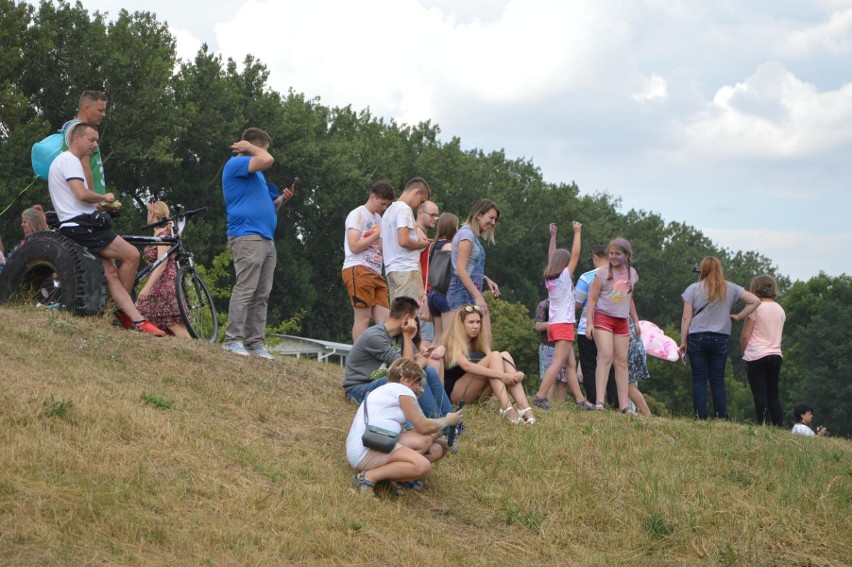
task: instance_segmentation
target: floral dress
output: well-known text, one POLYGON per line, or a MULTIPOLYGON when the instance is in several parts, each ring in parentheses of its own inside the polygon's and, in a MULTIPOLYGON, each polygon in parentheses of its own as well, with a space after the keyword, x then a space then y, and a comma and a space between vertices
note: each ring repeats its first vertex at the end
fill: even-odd
MULTIPOLYGON (((145 300, 139 300, 136 305, 140 313, 158 327, 165 330, 171 325, 182 325, 183 321, 178 307, 176 293, 176 268, 173 256, 167 260, 165 270, 159 279, 152 287, 149 297, 145 300)), ((158 258, 158 251, 156 246, 149 246, 143 251, 149 263, 155 262, 158 258)))
POLYGON ((629 383, 634 383, 640 380, 649 379, 650 375, 647 365, 646 358, 646 352, 643 344, 641 338, 636 335, 636 328, 632 318, 628 317, 630 333, 628 356, 628 365, 629 383))

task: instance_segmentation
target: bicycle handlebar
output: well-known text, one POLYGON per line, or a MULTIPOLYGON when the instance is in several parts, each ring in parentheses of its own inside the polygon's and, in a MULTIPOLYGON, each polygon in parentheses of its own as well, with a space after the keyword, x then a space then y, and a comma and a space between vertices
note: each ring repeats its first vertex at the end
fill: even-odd
POLYGON ((183 212, 179 212, 169 217, 160 220, 156 222, 145 225, 137 230, 147 230, 164 226, 181 218, 188 218, 197 214, 207 211, 207 207, 198 208, 183 212))

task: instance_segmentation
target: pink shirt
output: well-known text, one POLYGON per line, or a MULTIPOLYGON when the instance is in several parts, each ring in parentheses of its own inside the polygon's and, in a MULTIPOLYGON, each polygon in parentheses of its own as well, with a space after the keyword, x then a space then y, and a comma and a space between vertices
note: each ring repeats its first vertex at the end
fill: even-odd
POLYGON ((784 323, 786 318, 783 308, 776 301, 762 301, 758 307, 749 317, 754 323, 753 331, 742 356, 745 361, 754 361, 770 355, 781 355, 781 343, 784 323))

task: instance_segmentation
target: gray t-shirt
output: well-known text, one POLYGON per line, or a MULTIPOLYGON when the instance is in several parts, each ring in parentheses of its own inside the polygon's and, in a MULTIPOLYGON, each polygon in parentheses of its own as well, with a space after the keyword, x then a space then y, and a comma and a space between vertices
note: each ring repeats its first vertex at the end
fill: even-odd
POLYGON ((372 373, 384 363, 388 365, 401 356, 400 352, 394 345, 402 339, 402 334, 395 338, 388 334, 384 324, 382 323, 369 328, 360 336, 354 344, 346 361, 343 384, 343 388, 347 390, 352 387, 370 382, 372 373))
POLYGON ((741 298, 745 288, 727 281, 727 294, 723 302, 719 302, 718 298, 711 303, 708 303, 705 283, 697 282, 690 285, 682 295, 683 300, 691 305, 694 313, 706 305, 697 315, 693 315, 689 329, 689 334, 703 332, 712 332, 730 335, 731 331, 731 323, 730 316, 733 305, 741 298))

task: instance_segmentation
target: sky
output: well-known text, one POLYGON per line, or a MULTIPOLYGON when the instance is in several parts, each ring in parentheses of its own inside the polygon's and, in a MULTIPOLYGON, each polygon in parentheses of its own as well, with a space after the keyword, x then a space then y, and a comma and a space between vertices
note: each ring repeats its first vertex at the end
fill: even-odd
POLYGON ((576 183, 582 194, 605 192, 621 199, 622 211, 643 210, 696 227, 717 244, 732 250, 754 250, 771 259, 781 273, 799 281, 824 273, 852 275, 852 49, 852 0, 632 0, 311 0, 206 0, 203 10, 195 3, 160 0, 82 0, 86 9, 116 16, 121 9, 152 12, 173 31, 181 58, 191 60, 203 42, 213 51, 240 62, 251 53, 270 69, 269 87, 284 94, 291 88, 330 107, 347 106, 408 125, 428 120, 440 126, 445 141, 458 136, 464 149, 504 150, 509 158, 531 159, 548 182, 576 183))

